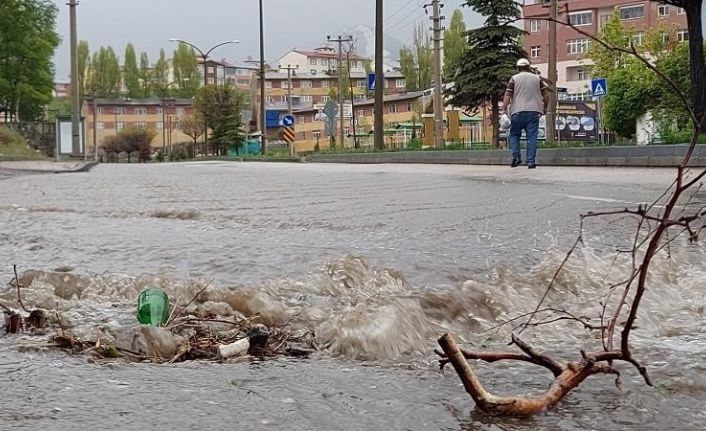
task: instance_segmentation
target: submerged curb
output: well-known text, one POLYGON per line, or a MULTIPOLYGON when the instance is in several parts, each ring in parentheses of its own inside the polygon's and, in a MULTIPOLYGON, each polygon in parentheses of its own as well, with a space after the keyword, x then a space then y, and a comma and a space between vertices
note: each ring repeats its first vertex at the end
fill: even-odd
POLYGON ((15 172, 32 173, 71 173, 88 172, 99 163, 95 161, 65 162, 48 162, 26 161, 18 161, 16 162, 0 162, 0 170, 15 172))

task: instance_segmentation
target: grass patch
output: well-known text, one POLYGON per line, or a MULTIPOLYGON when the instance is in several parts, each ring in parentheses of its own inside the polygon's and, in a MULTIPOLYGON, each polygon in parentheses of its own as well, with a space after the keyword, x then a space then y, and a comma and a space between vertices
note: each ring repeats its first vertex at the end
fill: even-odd
POLYGON ((6 127, 0 127, 0 161, 31 160, 41 160, 45 158, 40 152, 30 147, 24 138, 16 132, 6 127))

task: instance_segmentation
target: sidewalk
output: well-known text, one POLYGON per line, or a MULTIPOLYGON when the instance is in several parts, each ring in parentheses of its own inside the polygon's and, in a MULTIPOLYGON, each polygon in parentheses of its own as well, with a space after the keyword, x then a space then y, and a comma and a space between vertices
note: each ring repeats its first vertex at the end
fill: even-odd
MULTIPOLYGON (((656 145, 643 147, 632 146, 620 147, 556 148, 538 150, 538 164, 545 166, 619 166, 642 167, 673 167, 680 164, 689 145, 656 145)), ((368 153, 326 154, 314 154, 307 157, 307 161, 317 163, 352 163, 371 164, 394 163, 445 164, 489 165, 503 165, 511 163, 509 150, 484 150, 480 151, 460 150, 458 151, 411 151, 368 153)), ((706 167, 706 145, 697 145, 689 166, 706 167)))
POLYGON ((88 171, 99 163, 92 161, 60 162, 42 161, 8 161, 6 162, 0 162, 0 171, 4 171, 36 173, 69 173, 84 172, 88 171))

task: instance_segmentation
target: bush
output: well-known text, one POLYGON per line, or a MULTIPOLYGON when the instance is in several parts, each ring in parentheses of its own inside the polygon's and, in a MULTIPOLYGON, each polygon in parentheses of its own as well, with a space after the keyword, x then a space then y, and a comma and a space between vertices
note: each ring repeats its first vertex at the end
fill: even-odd
POLYGON ((29 146, 24 138, 20 134, 13 130, 6 127, 0 127, 0 159, 13 160, 42 159, 43 157, 40 153, 29 146))
POLYGON ((103 148, 106 153, 111 154, 119 154, 123 152, 127 153, 129 163, 132 152, 138 152, 139 156, 139 162, 146 162, 151 161, 152 153, 151 143, 156 135, 155 131, 141 128, 131 128, 121 130, 117 135, 106 137, 103 142, 103 148))

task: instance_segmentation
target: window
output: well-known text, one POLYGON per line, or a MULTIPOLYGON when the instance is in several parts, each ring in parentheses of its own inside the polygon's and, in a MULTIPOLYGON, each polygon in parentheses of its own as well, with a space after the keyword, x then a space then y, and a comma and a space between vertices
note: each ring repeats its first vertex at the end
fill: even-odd
POLYGON ((147 128, 147 123, 145 122, 139 122, 135 123, 135 125, 136 128, 145 129, 147 128))
POLYGON ((298 135, 298 140, 306 140, 306 133, 304 132, 299 132, 298 135))
POLYGON ((530 21, 530 32, 534 33, 542 31, 541 30, 541 21, 535 19, 530 21))
POLYGON ((210 77, 208 79, 208 84, 212 85, 213 84, 215 83, 214 78, 210 77))
POLYGON ((410 102, 409 101, 406 105, 406 111, 408 112, 412 112, 413 110, 413 104, 410 102))
POLYGON ((266 81, 265 83, 265 87, 269 89, 273 88, 272 87, 272 82, 270 81, 266 81))
POLYGON ((313 101, 313 97, 310 95, 304 95, 306 96, 301 96, 300 100, 303 102, 311 102, 313 101))
POLYGON ((396 85, 394 85, 398 88, 404 88, 406 85, 406 80, 404 79, 397 79, 396 81, 396 85))
POLYGON ((312 65, 317 65, 317 59, 315 58, 309 58, 309 64, 312 65))
POLYGON ((332 68, 337 67, 338 62, 337 59, 332 59, 328 61, 330 67, 332 68))
POLYGON ((686 13, 684 8, 679 7, 678 9, 677 7, 677 14, 680 15, 684 15, 686 13))
POLYGON ((185 111, 186 110, 182 107, 180 107, 176 109, 176 115, 180 115, 178 116, 184 115, 185 111))
POLYGON ((388 106, 388 113, 392 114, 397 113, 397 106, 396 104, 392 104, 388 106))
POLYGON ((310 81, 300 81, 300 87, 303 88, 312 88, 312 82, 310 81))
POLYGON ((208 74, 214 74, 215 72, 215 70, 213 66, 209 66, 208 69, 208 74))
POLYGON ((686 30, 681 30, 677 32, 677 41, 680 42, 687 42, 688 40, 688 31, 686 30))
POLYGON ((344 134, 347 136, 351 136, 351 132, 350 127, 345 127, 344 130, 344 134))
POLYGON ((102 130, 106 127, 105 126, 104 122, 97 122, 96 125, 97 129, 102 130))
POLYGON ((330 84, 330 82, 328 81, 322 81, 321 83, 321 87, 324 88, 329 88, 330 84))
POLYGON ((531 58, 539 58, 541 55, 541 46, 537 45, 535 46, 531 46, 530 50, 530 54, 531 58))
POLYGON ((587 90, 583 91, 574 93, 567 93, 566 98, 566 100, 575 101, 589 101, 593 98, 592 97, 591 93, 587 90))
POLYGON ((316 139, 320 139, 321 137, 321 131, 320 131, 316 130, 318 131, 313 131, 313 137, 316 139))
POLYGON ((633 35, 631 39, 634 46, 641 46, 644 44, 645 36, 645 32, 641 31, 633 35))
POLYGON ((301 124, 305 124, 306 120, 305 122, 305 117, 303 116, 299 116, 299 123, 301 124))
POLYGON ((590 75, 588 69, 585 67, 579 67, 577 70, 577 80, 582 81, 588 80, 590 79, 590 75))
POLYGON ((147 114, 147 109, 143 107, 137 107, 139 108, 135 108, 135 115, 140 115, 142 116, 147 114))
POLYGON ((98 115, 102 115, 105 114, 105 110, 104 107, 98 107, 97 112, 98 115))
POLYGON ((356 99, 354 100, 366 100, 366 95, 364 94, 356 94, 354 98, 356 99))
POLYGON ((322 96, 322 101, 324 102, 328 102, 330 100, 330 96, 326 95, 324 96, 322 96))
POLYGON ((123 122, 118 122, 116 126, 117 131, 118 130, 121 130, 125 128, 125 123, 123 122))
POLYGON ((661 17, 666 17, 670 15, 670 10, 669 5, 659 5, 658 8, 658 16, 661 17))
POLYGON ((569 21, 571 25, 578 26, 584 26, 593 24, 593 13, 590 11, 584 11, 580 12, 569 13, 569 21))
POLYGON ((567 54, 574 55, 588 52, 590 48, 591 44, 590 40, 586 38, 580 39, 571 39, 567 41, 567 54))
POLYGON ((156 114, 158 115, 162 115, 163 111, 162 107, 158 107, 157 109, 156 107, 156 114))
POLYGON ((626 6, 620 8, 620 16, 621 20, 627 20, 643 18, 644 16, 644 5, 635 5, 633 6, 626 6))
POLYGON ((156 125, 156 127, 158 130, 162 130, 164 127, 164 123, 162 122, 157 122, 156 125))
POLYGON ((125 115, 126 113, 126 108, 122 107, 115 107, 114 110, 114 114, 119 115, 125 115))
POLYGON ((358 117, 364 117, 365 115, 365 110, 359 110, 356 115, 358 117))
POLYGON ((359 80, 356 82, 356 86, 359 88, 366 88, 367 86, 367 82, 364 80, 359 80))
POLYGON ((290 88, 289 87, 289 82, 286 80, 282 81, 282 83, 281 88, 286 89, 290 88))

